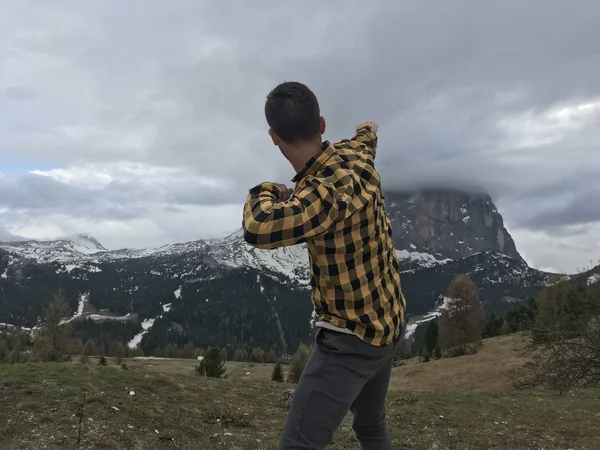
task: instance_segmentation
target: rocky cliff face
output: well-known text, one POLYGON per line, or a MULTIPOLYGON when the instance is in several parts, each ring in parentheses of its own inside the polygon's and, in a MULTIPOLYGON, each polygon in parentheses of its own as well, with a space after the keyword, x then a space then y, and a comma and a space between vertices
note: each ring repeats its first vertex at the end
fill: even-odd
POLYGON ((388 213, 393 224, 394 240, 397 250, 413 253, 417 252, 431 254, 438 260, 462 258, 483 251, 494 251, 522 261, 512 238, 504 226, 503 218, 499 213, 490 196, 486 194, 473 194, 445 189, 443 190, 426 190, 417 192, 387 193, 386 202, 388 213))

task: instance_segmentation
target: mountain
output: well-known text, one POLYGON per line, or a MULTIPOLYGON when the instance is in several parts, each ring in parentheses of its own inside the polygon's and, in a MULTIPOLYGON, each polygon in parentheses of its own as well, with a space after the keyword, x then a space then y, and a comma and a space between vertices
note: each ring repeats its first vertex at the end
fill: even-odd
POLYGON ((90 255, 95 255, 108 252, 96 239, 87 234, 81 234, 54 240, 27 240, 10 242, 0 245, 0 248, 12 254, 39 262, 53 262, 57 261, 68 262, 76 260, 80 258, 85 258, 90 255))
MULTIPOLYGON (((110 330, 132 346, 139 344, 148 353, 169 342, 181 346, 192 340, 196 346, 261 347, 289 351, 308 338, 312 330, 312 307, 310 301, 307 251, 304 245, 268 251, 254 249, 244 242, 241 231, 222 239, 194 241, 149 249, 125 249, 109 251, 88 234, 52 241, 29 241, 0 244, 0 322, 32 327, 53 294, 60 288, 64 290, 74 312, 72 323, 78 336, 84 339, 112 322, 119 321, 118 330, 110 330)), ((463 193, 455 191, 430 191, 388 193, 386 203, 401 264, 402 282, 412 323, 408 331, 437 311, 452 277, 459 273, 469 274, 480 289, 480 297, 488 311, 505 311, 513 302, 527 298, 552 281, 553 276, 528 267, 520 256, 512 239, 504 227, 502 218, 488 195, 463 193)))
POLYGON ((436 190, 431 189, 416 192, 394 193, 386 196, 389 215, 394 228, 394 243, 397 250, 414 253, 418 252, 433 256, 437 260, 455 259, 471 255, 478 252, 491 250, 518 260, 522 259, 512 238, 504 226, 503 219, 489 195, 467 193, 454 190, 436 190))

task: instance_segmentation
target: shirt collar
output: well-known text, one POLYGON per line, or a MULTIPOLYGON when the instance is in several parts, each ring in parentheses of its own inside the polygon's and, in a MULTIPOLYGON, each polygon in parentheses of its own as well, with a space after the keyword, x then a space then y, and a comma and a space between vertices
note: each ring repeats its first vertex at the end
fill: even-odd
POLYGON ((326 161, 332 157, 335 151, 333 145, 331 145, 329 141, 323 141, 320 152, 309 160, 303 168, 292 178, 292 182, 296 183, 302 179, 307 176, 314 175, 318 170, 326 161))

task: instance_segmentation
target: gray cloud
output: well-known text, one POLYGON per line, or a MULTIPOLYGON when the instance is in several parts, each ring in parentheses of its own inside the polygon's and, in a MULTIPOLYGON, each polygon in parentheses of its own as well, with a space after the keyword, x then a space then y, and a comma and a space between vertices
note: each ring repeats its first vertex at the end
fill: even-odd
POLYGON ((68 184, 43 175, 28 174, 14 177, 0 177, 0 206, 15 210, 17 209, 32 210, 38 213, 59 213, 92 218, 107 218, 125 220, 147 215, 159 205, 169 205, 173 207, 189 205, 210 206, 243 202, 245 197, 235 185, 211 186, 189 180, 168 179, 163 182, 151 182, 124 180, 112 181, 102 188, 92 188, 80 185, 68 184))
POLYGON ((5 95, 8 99, 13 100, 25 101, 33 99, 37 96, 37 92, 33 89, 28 87, 16 86, 10 86, 5 88, 5 95))
POLYGON ((133 0, 77 3, 66 1, 30 8, 13 1, 0 21, 0 91, 11 101, 0 104, 0 155, 42 160, 57 167, 135 162, 158 167, 183 168, 190 173, 185 179, 116 178, 98 190, 32 176, 20 177, 0 195, 0 203, 10 208, 34 208, 90 217, 106 216, 125 220, 170 207, 181 208, 243 202, 246 188, 266 179, 285 181, 291 177, 291 168, 269 141, 262 112, 266 94, 276 83, 291 79, 305 82, 317 93, 328 124, 327 139, 347 137, 358 122, 372 118, 380 122, 380 147, 377 160, 387 190, 444 185, 490 191, 510 225, 531 230, 544 230, 554 236, 575 236, 579 227, 599 221, 598 171, 600 156, 595 148, 600 137, 600 61, 596 37, 600 22, 600 3, 595 0, 573 2, 565 14, 565 3, 558 0, 507 1, 381 1, 367 7, 357 0, 306 3, 300 8, 291 3, 259 1, 244 6, 232 0, 216 2, 133 0), (194 177, 217 180, 216 185, 193 181, 194 177))
POLYGON ((0 242, 8 242, 21 240, 24 238, 23 237, 13 234, 6 230, 4 224, 0 223, 0 242))

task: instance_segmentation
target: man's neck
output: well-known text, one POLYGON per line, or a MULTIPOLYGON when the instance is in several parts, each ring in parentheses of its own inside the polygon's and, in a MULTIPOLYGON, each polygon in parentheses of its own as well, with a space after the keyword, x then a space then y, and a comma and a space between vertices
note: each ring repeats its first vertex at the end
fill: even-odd
POLYGON ((322 143, 319 141, 303 144, 295 147, 286 152, 287 153, 287 157, 296 172, 297 173, 301 171, 311 159, 318 155, 321 151, 322 143))

